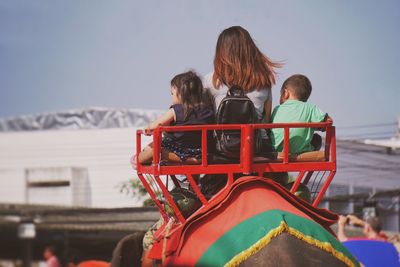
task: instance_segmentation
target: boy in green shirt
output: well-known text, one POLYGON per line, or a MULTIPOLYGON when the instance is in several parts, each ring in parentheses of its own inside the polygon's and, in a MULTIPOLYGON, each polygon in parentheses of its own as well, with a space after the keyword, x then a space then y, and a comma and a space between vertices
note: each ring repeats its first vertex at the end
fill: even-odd
MULTIPOLYGON (((312 85, 308 78, 303 75, 297 74, 288 78, 283 84, 281 89, 280 104, 273 109, 272 116, 272 123, 306 122, 321 122, 326 120, 329 118, 327 114, 323 112, 316 106, 307 102, 312 90, 312 85)), ((290 128, 290 139, 289 146, 291 154, 298 154, 309 151, 319 150, 321 143, 321 137, 316 134, 314 136, 314 129, 310 128, 290 128)), ((275 128, 271 130, 271 138, 272 144, 276 151, 280 152, 283 151, 284 132, 283 128, 275 128)))

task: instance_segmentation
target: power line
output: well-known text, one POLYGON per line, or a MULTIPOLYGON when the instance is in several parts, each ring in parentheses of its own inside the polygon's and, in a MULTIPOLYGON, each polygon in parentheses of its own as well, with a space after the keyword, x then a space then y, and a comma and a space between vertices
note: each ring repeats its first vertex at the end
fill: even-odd
POLYGON ((348 138, 350 137, 363 138, 367 137, 372 136, 376 138, 381 137, 392 137, 395 135, 395 131, 391 131, 389 132, 383 132, 365 133, 352 134, 342 135, 337 135, 341 138, 348 138))
POLYGON ((341 130, 346 129, 354 129, 367 128, 384 127, 391 126, 395 126, 398 124, 395 122, 391 122, 393 123, 389 123, 371 124, 358 125, 350 126, 338 126, 337 128, 341 130))

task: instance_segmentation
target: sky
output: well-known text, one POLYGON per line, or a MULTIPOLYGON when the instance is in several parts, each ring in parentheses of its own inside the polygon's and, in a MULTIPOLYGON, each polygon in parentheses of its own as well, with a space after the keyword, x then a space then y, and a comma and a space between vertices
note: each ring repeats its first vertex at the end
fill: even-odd
POLYGON ((345 136, 349 127, 364 125, 375 126, 386 124, 386 128, 369 129, 361 127, 360 131, 379 132, 394 131, 400 111, 399 103, 400 97, 400 0, 344 0, 264 1, 215 0, 193 1, 164 0, 134 1, 79 0, 69 1, 38 0, 34 1, 0 0, 0 118, 60 111, 77 108, 100 107, 150 109, 167 109, 171 101, 169 83, 174 75, 192 69, 202 76, 212 71, 216 41, 220 32, 230 26, 239 25, 247 29, 262 52, 273 60, 285 64, 278 71, 277 83, 272 89, 274 105, 278 104, 280 87, 286 78, 295 73, 300 73, 309 77, 314 88, 310 100, 328 113, 345 136))

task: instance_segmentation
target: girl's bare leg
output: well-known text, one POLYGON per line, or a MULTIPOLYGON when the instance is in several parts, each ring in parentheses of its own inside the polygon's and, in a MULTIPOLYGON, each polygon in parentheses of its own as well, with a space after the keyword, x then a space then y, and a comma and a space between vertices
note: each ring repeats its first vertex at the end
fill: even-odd
POLYGON ((142 164, 147 164, 152 162, 153 156, 153 149, 152 144, 150 144, 147 146, 139 153, 138 158, 139 162, 142 164))

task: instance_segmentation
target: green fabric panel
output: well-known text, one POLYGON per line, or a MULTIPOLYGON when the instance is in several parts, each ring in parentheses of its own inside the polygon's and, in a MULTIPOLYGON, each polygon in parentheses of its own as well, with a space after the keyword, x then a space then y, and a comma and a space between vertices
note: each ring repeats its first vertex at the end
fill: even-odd
POLYGON ((196 264, 196 266, 223 266, 239 253, 249 248, 265 236, 272 230, 280 226, 281 221, 285 221, 288 226, 301 232, 305 235, 309 236, 321 242, 329 242, 337 251, 341 252, 355 263, 355 266, 359 265, 355 259, 341 243, 321 226, 313 221, 304 218, 281 210, 271 210, 259 214, 240 223, 227 232, 207 249, 196 264))

